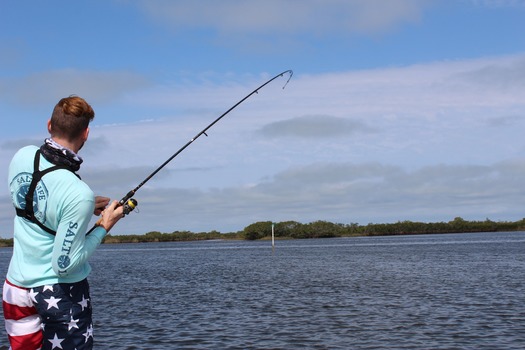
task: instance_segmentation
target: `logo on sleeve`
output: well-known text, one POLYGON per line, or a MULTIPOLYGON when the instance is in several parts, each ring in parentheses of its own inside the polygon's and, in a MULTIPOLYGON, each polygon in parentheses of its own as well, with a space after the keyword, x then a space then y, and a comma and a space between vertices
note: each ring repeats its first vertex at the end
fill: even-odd
POLYGON ((63 269, 67 268, 70 264, 70 258, 66 255, 62 255, 58 257, 58 266, 62 269, 63 269))

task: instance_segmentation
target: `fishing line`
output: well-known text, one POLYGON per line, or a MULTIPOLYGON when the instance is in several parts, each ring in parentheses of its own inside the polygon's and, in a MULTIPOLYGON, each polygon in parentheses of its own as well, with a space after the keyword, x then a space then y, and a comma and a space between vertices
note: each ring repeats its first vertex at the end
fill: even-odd
POLYGON ((119 201, 119 205, 124 206, 124 215, 128 214, 135 209, 138 203, 133 197, 137 191, 153 177, 162 169, 202 135, 208 136, 206 132, 219 121, 234 109, 254 94, 258 94, 259 90, 278 78, 282 77, 286 74, 290 74, 282 89, 284 89, 293 76, 293 70, 287 70, 271 78, 240 100, 192 138, 156 169, 134 188, 130 191, 119 201))

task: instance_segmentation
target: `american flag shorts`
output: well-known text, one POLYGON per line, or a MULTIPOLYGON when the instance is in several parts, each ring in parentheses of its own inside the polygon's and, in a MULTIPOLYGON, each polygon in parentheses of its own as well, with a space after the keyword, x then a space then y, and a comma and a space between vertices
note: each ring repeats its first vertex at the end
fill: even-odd
POLYGON ((3 297, 3 306, 6 329, 12 350, 35 350, 39 349, 46 350, 60 349, 65 350, 88 350, 93 348, 92 310, 87 279, 74 283, 61 283, 30 288, 24 288, 16 286, 8 281, 4 282, 3 297))

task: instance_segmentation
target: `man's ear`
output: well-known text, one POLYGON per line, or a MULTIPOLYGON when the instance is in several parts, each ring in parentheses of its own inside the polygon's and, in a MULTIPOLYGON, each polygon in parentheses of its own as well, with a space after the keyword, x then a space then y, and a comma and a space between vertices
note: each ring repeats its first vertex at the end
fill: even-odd
POLYGON ((87 141, 89 134, 89 129, 90 131, 89 127, 87 128, 86 129, 84 133, 84 142, 87 141))
POLYGON ((49 134, 52 134, 52 130, 51 119, 49 119, 47 123, 47 126, 49 134))

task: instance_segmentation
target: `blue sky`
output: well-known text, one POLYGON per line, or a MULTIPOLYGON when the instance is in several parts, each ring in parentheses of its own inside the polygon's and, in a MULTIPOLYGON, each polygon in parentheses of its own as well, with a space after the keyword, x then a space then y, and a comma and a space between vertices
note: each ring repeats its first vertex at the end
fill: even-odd
MULTIPOLYGON (((524 218, 525 139, 522 135, 525 122, 525 0, 344 0, 190 1, 134 0, 17 2, 0 0, 0 162, 4 184, 10 159, 19 146, 41 143, 47 135, 45 126, 55 102, 73 93, 84 97, 95 109, 96 117, 91 127, 90 139, 80 154, 85 159, 80 174, 96 193, 120 199, 203 128, 263 82, 289 68, 295 75, 283 91, 286 78, 279 78, 231 112, 136 193, 140 212, 134 213, 114 227, 113 234, 145 233, 149 231, 237 231, 256 221, 326 221, 360 224, 403 221, 448 221, 457 216, 470 220, 514 221, 524 218)), ((0 192, 0 237, 11 237, 13 211, 7 184, 0 192)))

